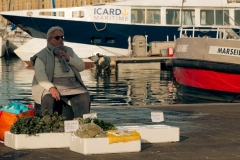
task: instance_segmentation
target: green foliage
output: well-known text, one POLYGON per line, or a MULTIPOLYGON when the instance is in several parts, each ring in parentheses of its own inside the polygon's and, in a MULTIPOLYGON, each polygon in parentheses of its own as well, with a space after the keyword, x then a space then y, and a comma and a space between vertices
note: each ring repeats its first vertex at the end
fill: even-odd
POLYGON ((92 123, 92 122, 101 127, 104 131, 111 130, 116 130, 115 126, 111 123, 109 122, 104 121, 97 118, 86 118, 85 121, 85 123, 92 123))
POLYGON ((60 132, 64 132, 64 120, 67 118, 62 115, 59 116, 57 112, 51 115, 49 112, 45 112, 44 117, 21 117, 11 126, 10 131, 11 133, 16 134, 22 134, 35 135, 38 133, 60 132))

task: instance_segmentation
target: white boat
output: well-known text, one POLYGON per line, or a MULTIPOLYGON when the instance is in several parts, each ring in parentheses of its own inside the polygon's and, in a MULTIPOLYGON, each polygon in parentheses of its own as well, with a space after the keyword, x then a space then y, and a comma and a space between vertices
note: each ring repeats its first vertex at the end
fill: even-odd
MULTIPOLYGON (((215 28, 219 26, 225 26, 230 25, 234 27, 240 24, 240 3, 231 3, 239 0, 202 0, 198 1, 194 0, 171 0, 128 0, 126 1, 120 1, 89 6, 66 8, 44 9, 15 11, 1 12, 0 14, 14 24, 31 35, 34 38, 24 45, 18 48, 15 52, 23 61, 28 62, 30 57, 42 48, 46 46, 46 33, 49 28, 53 26, 61 26, 65 32, 65 44, 71 46, 79 56, 88 62, 87 57, 97 52, 103 55, 114 56, 126 56, 130 55, 129 37, 133 38, 136 34, 145 36, 147 42, 162 41, 173 41, 180 36, 178 29, 181 26, 192 26, 200 28, 215 28)), ((200 30, 195 32, 196 35, 202 36, 204 35, 213 36, 211 32, 203 32, 200 30)))

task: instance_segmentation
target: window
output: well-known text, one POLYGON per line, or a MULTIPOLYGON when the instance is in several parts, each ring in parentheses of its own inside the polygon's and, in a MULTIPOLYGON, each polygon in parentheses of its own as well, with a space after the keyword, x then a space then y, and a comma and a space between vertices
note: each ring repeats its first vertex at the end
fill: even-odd
POLYGON ((105 40, 106 43, 115 43, 115 38, 107 37, 105 40))
POLYGON ((161 13, 159 9, 148 9, 146 10, 147 16, 147 21, 146 19, 147 22, 145 23, 150 24, 160 24, 161 20, 161 18, 160 13, 161 13))
POLYGON ((47 12, 39 12, 39 15, 46 16, 51 16, 60 17, 64 17, 65 16, 65 12, 61 11, 57 12, 49 12, 45 11, 47 12))
POLYGON ((235 18, 234 16, 235 20, 235 24, 236 26, 240 26, 240 10, 235 10, 235 18))
POLYGON ((182 24, 185 25, 194 25, 195 23, 195 11, 193 10, 183 10, 182 15, 182 24))
POLYGON ((73 11, 72 13, 72 17, 75 18, 83 18, 84 16, 84 12, 82 11, 73 11))
POLYGON ((201 19, 200 24, 203 25, 213 25, 214 23, 214 10, 201 10, 201 19))
POLYGON ((145 9, 132 9, 131 12, 131 22, 134 23, 145 23, 145 9))
POLYGON ((215 10, 216 20, 216 25, 229 25, 229 15, 228 17, 229 13, 229 10, 223 10, 225 11, 221 10, 215 10))
POLYGON ((166 20, 167 24, 178 25, 180 24, 180 10, 174 9, 167 9, 166 12, 166 20))
POLYGON ((91 40, 92 44, 97 44, 101 43, 101 37, 92 37, 91 40))
POLYGON ((201 10, 201 20, 200 24, 203 25, 227 25, 231 24, 229 22, 229 10, 201 10))

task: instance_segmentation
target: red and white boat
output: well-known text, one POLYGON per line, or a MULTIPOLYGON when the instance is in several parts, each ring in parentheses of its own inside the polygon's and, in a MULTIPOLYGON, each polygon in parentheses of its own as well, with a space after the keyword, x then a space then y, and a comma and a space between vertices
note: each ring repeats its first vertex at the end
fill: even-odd
POLYGON ((188 36, 180 36, 181 38, 177 39, 176 43, 174 56, 170 63, 173 67, 174 79, 178 87, 179 95, 183 97, 196 97, 202 99, 214 101, 233 102, 240 102, 240 41, 239 36, 235 33, 233 28, 224 28, 210 29, 216 32, 216 38, 207 37, 194 37, 194 30, 210 31, 207 29, 198 29, 194 28, 194 29, 182 29, 181 34, 185 30, 185 34, 188 36), (192 35, 187 34, 189 30, 192 35))

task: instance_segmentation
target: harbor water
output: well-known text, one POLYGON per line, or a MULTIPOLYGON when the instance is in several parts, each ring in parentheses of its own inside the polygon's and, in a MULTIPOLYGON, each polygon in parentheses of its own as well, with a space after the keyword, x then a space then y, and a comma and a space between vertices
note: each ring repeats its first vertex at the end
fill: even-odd
MULTIPOLYGON (((89 70, 81 71, 82 78, 90 93, 92 98, 91 108, 91 112, 97 113, 97 117, 103 120, 108 121, 116 125, 156 124, 151 121, 151 112, 156 111, 150 107, 175 105, 177 103, 181 105, 182 103, 176 96, 177 90, 174 86, 172 80, 172 72, 164 70, 156 72, 131 72, 112 75, 110 77, 98 76, 89 70)), ((1 65, 1 77, 0 81, 1 85, 0 94, 0 106, 8 105, 13 100, 18 100, 24 104, 34 104, 31 93, 31 84, 34 73, 34 70, 27 68, 27 66, 22 60, 15 56, 12 56, 8 59, 4 57, 0 59, 1 65)), ((181 132, 198 129, 198 126, 194 125, 194 129, 190 124, 182 123, 181 119, 185 119, 186 117, 195 119, 204 116, 200 113, 195 114, 176 111, 169 111, 163 110, 164 114, 164 122, 160 122, 163 124, 181 127, 181 132)))
MULTIPOLYGON (((113 74, 109 76, 99 76, 93 73, 89 70, 84 70, 81 74, 83 80, 89 91, 92 98, 92 107, 117 106, 159 105, 164 105, 177 103, 176 93, 176 89, 172 82, 172 73, 166 70, 151 72, 142 72, 138 70, 138 72, 133 72, 121 73, 113 74)), ((24 104, 33 103, 31 92, 31 84, 34 73, 34 70, 27 68, 27 65, 20 59, 16 56, 12 56, 8 58, 4 57, 3 56, 0 60, 1 67, 0 71, 1 75, 0 81, 1 85, 0 96, 0 105, 7 105, 10 101, 14 100, 18 100, 24 104)))

